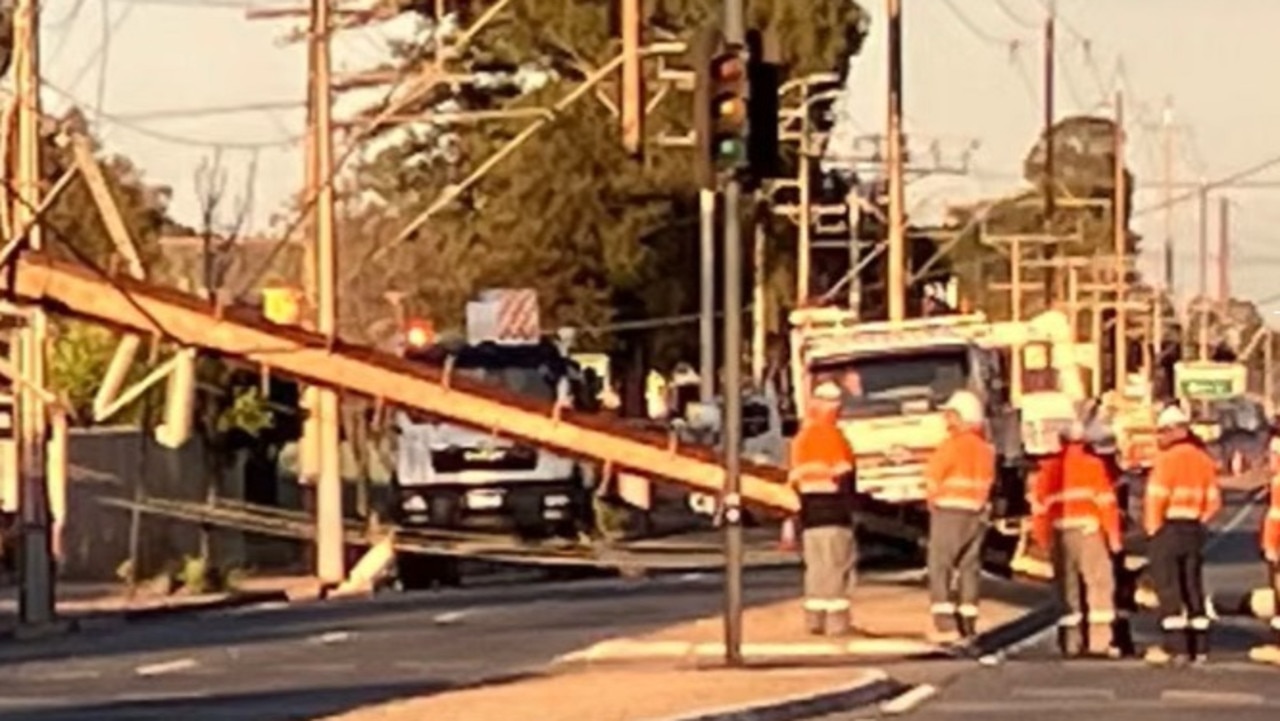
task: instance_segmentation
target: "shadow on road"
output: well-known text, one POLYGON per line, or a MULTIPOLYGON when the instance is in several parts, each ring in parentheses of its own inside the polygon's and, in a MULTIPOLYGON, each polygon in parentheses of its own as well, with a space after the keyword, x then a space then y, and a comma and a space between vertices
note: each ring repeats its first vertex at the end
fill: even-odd
POLYGON ((161 696, 73 706, 55 706, 3 715, 6 721, 168 721, 175 719, 186 721, 309 721, 343 713, 357 708, 411 698, 421 698, 449 691, 517 682, 528 676, 513 675, 474 684, 457 684, 425 682, 411 682, 341 687, 320 687, 249 693, 165 698, 161 696))

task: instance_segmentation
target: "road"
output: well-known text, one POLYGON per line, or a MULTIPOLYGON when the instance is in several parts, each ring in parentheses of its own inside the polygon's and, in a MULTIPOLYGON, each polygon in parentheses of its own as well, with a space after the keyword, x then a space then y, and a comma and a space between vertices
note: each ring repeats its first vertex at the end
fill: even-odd
MULTIPOLYGON (((691 574, 643 580, 611 580, 395 594, 372 598, 288 607, 268 606, 141 622, 116 629, 0 646, 0 717, 9 721, 150 720, 182 721, 312 719, 363 705, 538 671, 554 657, 613 635, 632 633, 717 612, 722 596, 719 576, 691 574)), ((747 583, 748 602, 771 602, 793 595, 798 585, 797 570, 750 572, 747 583)))
MULTIPOLYGON (((959 719, 1035 718, 1039 721, 1117 721, 1147 717, 1185 721, 1215 721, 1229 714, 1233 721, 1260 721, 1280 718, 1280 670, 1247 662, 1247 649, 1269 640, 1265 624, 1257 619, 1220 619, 1213 629, 1210 663, 1199 668, 1153 669, 1139 660, 1062 662, 1057 655, 1054 629, 1025 640, 1001 664, 985 665, 973 662, 907 663, 887 669, 898 681, 931 686, 937 690, 906 712, 894 716, 912 721, 948 721, 959 719)), ((1230 490, 1210 542, 1205 580, 1210 592, 1262 587, 1267 583, 1258 550, 1258 533, 1265 510, 1248 492, 1230 490)), ((1159 630, 1153 614, 1147 612, 1134 625, 1139 650, 1159 641, 1159 630)), ((808 721, 852 721, 887 716, 875 709, 864 709, 808 721)))

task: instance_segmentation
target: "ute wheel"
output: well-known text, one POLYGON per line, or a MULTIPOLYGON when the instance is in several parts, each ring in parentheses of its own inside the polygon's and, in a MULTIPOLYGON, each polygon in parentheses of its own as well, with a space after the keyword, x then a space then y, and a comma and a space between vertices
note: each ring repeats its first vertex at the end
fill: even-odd
POLYGON ((399 553, 397 557, 397 574, 401 587, 405 590, 426 590, 436 587, 458 587, 462 586, 459 560, 455 558, 429 554, 399 553))

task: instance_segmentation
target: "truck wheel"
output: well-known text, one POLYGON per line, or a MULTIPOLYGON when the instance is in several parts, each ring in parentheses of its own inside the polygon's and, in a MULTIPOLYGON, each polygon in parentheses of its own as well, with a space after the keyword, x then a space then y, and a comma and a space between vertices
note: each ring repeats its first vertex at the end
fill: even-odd
POLYGON ((436 587, 458 587, 462 586, 459 560, 455 558, 432 554, 400 553, 397 556, 397 573, 401 587, 405 590, 426 590, 436 587))

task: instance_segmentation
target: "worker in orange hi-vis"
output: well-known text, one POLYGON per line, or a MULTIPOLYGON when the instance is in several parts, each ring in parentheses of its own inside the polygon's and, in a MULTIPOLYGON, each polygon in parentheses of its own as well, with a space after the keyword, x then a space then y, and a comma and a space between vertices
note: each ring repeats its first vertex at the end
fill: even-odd
POLYGON ((1075 421, 1064 433, 1062 450, 1044 462, 1035 478, 1031 496, 1034 528, 1037 543, 1050 550, 1057 598, 1063 611, 1058 624, 1061 650, 1065 656, 1093 655, 1119 657, 1112 631, 1115 620, 1115 579, 1112 555, 1120 552, 1122 542, 1120 513, 1116 497, 1114 464, 1109 463, 1089 445, 1087 431, 1092 418, 1086 417, 1075 421))
POLYGON ((1276 435, 1280 428, 1280 422, 1276 422, 1270 443, 1269 490, 1268 509, 1264 519, 1261 537, 1262 550, 1268 566, 1268 573, 1273 600, 1273 614, 1269 622, 1273 638, 1273 643, 1250 650, 1250 657, 1257 661, 1275 664, 1280 664, 1280 435, 1276 435))
POLYGON ((1222 502, 1215 461, 1190 435, 1190 419, 1180 407, 1170 405, 1156 418, 1159 450, 1146 485, 1143 512, 1144 529, 1149 539, 1149 572, 1154 582, 1163 632, 1163 644, 1149 648, 1145 656, 1148 662, 1161 665, 1176 661, 1204 661, 1207 657, 1209 624, 1203 580, 1203 553, 1208 523, 1221 508, 1222 502))
POLYGON ((987 528, 991 489, 994 483, 996 467, 995 451, 984 435, 985 415, 981 400, 970 391, 957 391, 943 407, 949 435, 929 459, 925 471, 930 522, 927 555, 928 580, 934 629, 929 638, 936 643, 952 643, 977 634, 981 548, 987 528))
POLYGON ((836 424, 841 395, 838 385, 828 382, 818 385, 807 403, 801 428, 792 443, 788 481, 800 498, 799 520, 804 567, 804 607, 807 630, 813 634, 844 635, 851 629, 850 596, 855 576, 856 550, 853 519, 855 482, 855 459, 853 451, 836 424))

